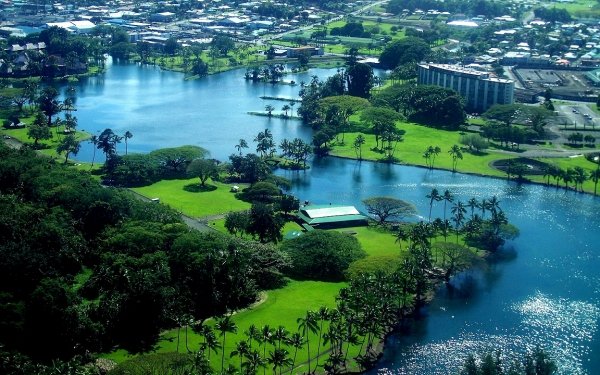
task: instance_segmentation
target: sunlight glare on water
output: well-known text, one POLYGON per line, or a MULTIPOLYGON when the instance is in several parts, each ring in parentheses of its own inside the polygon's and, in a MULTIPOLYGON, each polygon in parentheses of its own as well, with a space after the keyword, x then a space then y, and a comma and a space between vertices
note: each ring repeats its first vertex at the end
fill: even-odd
POLYGON ((499 351, 504 364, 508 364, 517 358, 522 358, 524 353, 533 351, 537 346, 543 347, 556 362, 559 368, 558 375, 580 375, 589 374, 583 369, 582 360, 591 353, 590 343, 597 330, 600 308, 593 304, 580 301, 572 301, 562 298, 554 299, 539 292, 510 307, 506 313, 515 312, 520 316, 521 323, 517 328, 518 332, 500 332, 494 335, 476 332, 462 333, 457 338, 423 345, 415 344, 408 346, 401 356, 402 366, 396 369, 383 368, 378 370, 379 374, 401 375, 416 374, 458 374, 469 353, 483 354, 489 352, 499 351))

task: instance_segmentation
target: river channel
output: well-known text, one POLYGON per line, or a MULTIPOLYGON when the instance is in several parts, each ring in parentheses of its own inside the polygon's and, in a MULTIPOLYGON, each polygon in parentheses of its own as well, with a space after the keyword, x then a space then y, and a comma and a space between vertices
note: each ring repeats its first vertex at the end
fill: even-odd
MULTIPOLYGON (((521 234, 487 264, 468 271, 453 280, 451 288, 441 287, 434 300, 415 321, 408 323, 401 332, 388 340, 382 361, 372 373, 409 374, 455 374, 468 353, 500 349, 503 356, 510 356, 538 346, 544 347, 559 364, 561 374, 600 374, 600 232, 600 199, 591 196, 538 185, 516 185, 500 179, 486 178, 418 168, 331 158, 313 161, 311 170, 303 172, 278 172, 293 181, 292 192, 301 199, 317 203, 353 204, 361 208, 361 199, 372 196, 394 196, 414 203, 422 215, 428 215, 428 201, 425 197, 434 187, 441 191, 448 189, 464 202, 473 196, 479 199, 497 196, 510 221, 520 228, 521 234)), ((299 137, 309 141, 311 132, 296 120, 280 120, 248 115, 247 111, 262 111, 267 103, 279 110, 287 102, 261 100, 260 95, 295 97, 300 86, 253 84, 243 80, 243 71, 233 71, 195 81, 184 81, 183 75, 130 64, 110 64, 105 75, 83 79, 78 85, 77 114, 79 127, 95 134, 108 127, 121 134, 128 130, 134 135, 129 144, 129 152, 146 152, 159 148, 191 144, 208 148, 214 158, 225 160, 241 137, 251 144, 255 135, 266 128, 273 132, 276 143, 285 138, 299 137)), ((326 77, 335 71, 330 69, 315 69, 299 75, 286 76, 286 80, 309 82, 312 75, 326 77)), ((91 160, 92 150, 89 143, 78 157, 82 160, 91 160)), ((433 209, 441 216, 442 205, 433 209)))

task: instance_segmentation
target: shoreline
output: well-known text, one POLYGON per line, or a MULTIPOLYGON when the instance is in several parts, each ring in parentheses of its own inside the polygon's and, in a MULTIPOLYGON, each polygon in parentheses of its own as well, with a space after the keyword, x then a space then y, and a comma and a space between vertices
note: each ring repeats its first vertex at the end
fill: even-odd
POLYGON ((496 176, 488 174, 473 172, 461 171, 459 168, 455 171, 448 169, 436 167, 434 168, 430 168, 421 165, 403 162, 392 162, 390 163, 377 160, 364 159, 360 160, 356 158, 338 155, 329 154, 325 156, 330 157, 348 160, 352 160, 360 162, 363 161, 375 163, 382 163, 403 166, 407 166, 425 169, 432 171, 436 170, 453 173, 457 173, 479 177, 492 178, 499 180, 504 180, 508 182, 513 182, 517 184, 529 184, 538 185, 546 187, 553 187, 557 189, 562 189, 566 192, 574 192, 589 195, 593 197, 598 196, 598 194, 594 194, 594 192, 585 190, 581 191, 570 188, 566 189, 562 186, 557 186, 551 183, 549 185, 545 182, 533 181, 529 179, 524 179, 520 181, 517 181, 513 179, 508 179, 504 177, 496 176))

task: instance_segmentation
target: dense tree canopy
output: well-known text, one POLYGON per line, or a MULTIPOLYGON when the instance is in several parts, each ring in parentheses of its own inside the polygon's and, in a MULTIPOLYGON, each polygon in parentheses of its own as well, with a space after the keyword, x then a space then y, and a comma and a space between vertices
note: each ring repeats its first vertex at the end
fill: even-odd
POLYGON ((352 262, 365 256, 366 255, 355 238, 349 235, 333 231, 314 230, 294 239, 284 241, 281 246, 282 250, 289 254, 291 261, 291 267, 288 271, 293 277, 329 281, 338 281, 344 279, 344 273, 352 262))
POLYGON ((416 37, 409 37, 394 41, 386 45, 379 58, 381 64, 388 69, 394 69, 396 66, 413 62, 421 62, 430 52, 430 47, 423 39, 416 37))

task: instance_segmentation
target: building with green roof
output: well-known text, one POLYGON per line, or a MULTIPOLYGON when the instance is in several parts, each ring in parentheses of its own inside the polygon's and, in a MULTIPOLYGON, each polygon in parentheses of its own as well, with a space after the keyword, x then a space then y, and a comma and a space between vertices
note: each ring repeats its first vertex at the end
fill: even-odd
POLYGON ((304 222, 303 227, 312 227, 320 229, 326 229, 359 226, 364 226, 368 224, 368 217, 362 214, 353 206, 329 205, 306 205, 300 207, 297 216, 304 222))

